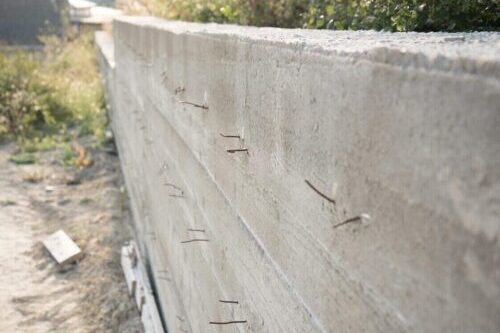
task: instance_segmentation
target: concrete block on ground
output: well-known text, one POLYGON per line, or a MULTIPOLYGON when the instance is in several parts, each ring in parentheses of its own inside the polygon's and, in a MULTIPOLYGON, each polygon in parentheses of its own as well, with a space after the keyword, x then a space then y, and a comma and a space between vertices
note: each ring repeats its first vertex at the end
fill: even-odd
POLYGON ((44 246, 57 263, 61 265, 68 263, 77 261, 83 254, 81 250, 75 242, 62 230, 58 230, 47 238, 42 242, 44 246))

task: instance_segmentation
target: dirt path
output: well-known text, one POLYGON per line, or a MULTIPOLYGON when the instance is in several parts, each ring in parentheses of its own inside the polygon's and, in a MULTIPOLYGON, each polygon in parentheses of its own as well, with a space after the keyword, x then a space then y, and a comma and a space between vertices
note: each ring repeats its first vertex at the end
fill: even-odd
MULTIPOLYGON (((30 207, 29 201, 19 187, 13 186, 9 180, 9 173, 7 168, 1 168, 0 173, 0 186, 2 190, 0 196, 0 202, 3 206, 0 211, 0 307, 5 310, 0 313, 0 332, 13 332, 22 328, 26 318, 21 312, 16 310, 16 305, 12 300, 28 297, 33 294, 41 294, 40 284, 35 283, 39 274, 33 259, 28 254, 35 244, 30 223, 35 221, 37 214, 30 207)), ((32 326, 34 330, 42 332, 50 330, 50 325, 43 320, 32 326)), ((1 160, 0 165, 4 166, 5 160, 1 160)))
POLYGON ((19 166, 9 162, 8 158, 14 149, 13 145, 0 145, 0 309, 0 332, 142 332, 139 318, 134 305, 127 295, 119 263, 119 249, 122 243, 130 238, 130 229, 127 222, 129 218, 125 196, 121 191, 122 183, 117 158, 97 150, 92 151, 95 161, 92 167, 81 170, 63 168, 59 162, 61 152, 56 150, 41 154, 37 165, 19 166), (85 255, 81 261, 62 270, 56 266, 40 244, 41 240, 58 229, 64 229, 84 251, 85 255))

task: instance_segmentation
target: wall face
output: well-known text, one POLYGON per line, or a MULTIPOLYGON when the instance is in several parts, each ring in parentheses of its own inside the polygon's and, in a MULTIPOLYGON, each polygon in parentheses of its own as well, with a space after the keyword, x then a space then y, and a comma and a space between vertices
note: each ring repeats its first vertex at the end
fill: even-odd
POLYGON ((105 71, 112 82, 112 122, 136 218, 138 238, 149 261, 168 329, 174 332, 498 332, 500 328, 500 89, 499 34, 476 34, 464 36, 433 34, 392 34, 263 29, 167 22, 149 18, 124 18, 114 22, 115 69, 105 71), (210 321, 247 320, 247 324, 211 325, 210 321), (371 218, 335 226, 361 214, 371 218), (307 181, 335 203, 325 199, 308 185, 307 181), (224 304, 218 300, 238 300, 238 305, 224 304), (245 152, 228 153, 227 149, 249 149, 245 152), (192 238, 209 240, 184 243, 192 238), (242 138, 224 138, 220 133, 242 138))
POLYGON ((59 32, 61 28, 61 11, 63 6, 64 0, 0 0, 0 43, 33 45, 40 43, 37 37, 41 34, 59 32))

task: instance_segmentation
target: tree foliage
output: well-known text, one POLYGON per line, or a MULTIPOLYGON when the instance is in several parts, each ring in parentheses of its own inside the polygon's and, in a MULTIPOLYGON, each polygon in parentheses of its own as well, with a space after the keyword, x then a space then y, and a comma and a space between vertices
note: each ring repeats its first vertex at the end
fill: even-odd
MULTIPOLYGON (((335 29, 369 29, 395 31, 462 31, 499 30, 500 22, 500 10, 498 0, 140 0, 149 13, 171 19, 177 19, 189 21, 227 23, 246 25, 284 27, 292 28, 335 29)), ((129 0, 118 0, 125 4, 129 0)))
POLYGON ((90 34, 84 34, 77 36, 70 36, 63 38, 52 36, 42 38, 45 45, 43 53, 20 51, 13 53, 0 53, 0 138, 7 137, 27 138, 33 136, 63 131, 68 127, 77 127, 82 134, 93 134, 99 137, 103 136, 106 123, 101 84, 96 65, 95 51, 90 34))

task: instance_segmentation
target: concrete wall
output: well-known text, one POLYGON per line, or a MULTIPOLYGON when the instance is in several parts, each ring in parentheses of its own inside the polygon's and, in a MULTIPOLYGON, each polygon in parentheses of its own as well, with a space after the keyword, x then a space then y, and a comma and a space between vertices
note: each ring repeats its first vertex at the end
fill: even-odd
POLYGON ((169 332, 498 332, 500 328, 500 87, 499 34, 402 34, 265 29, 172 22, 139 17, 118 19, 114 25, 114 60, 111 41, 99 38, 107 80, 113 126, 136 217, 137 236, 149 263, 169 332), (211 325, 209 321, 246 320, 247 324, 211 325), (338 226, 362 213, 371 217, 338 226), (204 242, 181 243, 194 238, 209 239, 204 242), (238 305, 224 304, 218 300, 238 300, 238 305), (245 152, 228 153, 227 149, 249 149, 245 152), (305 180, 334 202, 326 199, 307 184, 305 180), (219 133, 241 137, 224 139, 219 133), (116 61, 114 69, 105 66, 116 61))
POLYGON ((39 44, 38 35, 46 33, 53 33, 60 32, 61 26, 61 12, 66 0, 0 0, 0 43, 32 45, 39 44))

